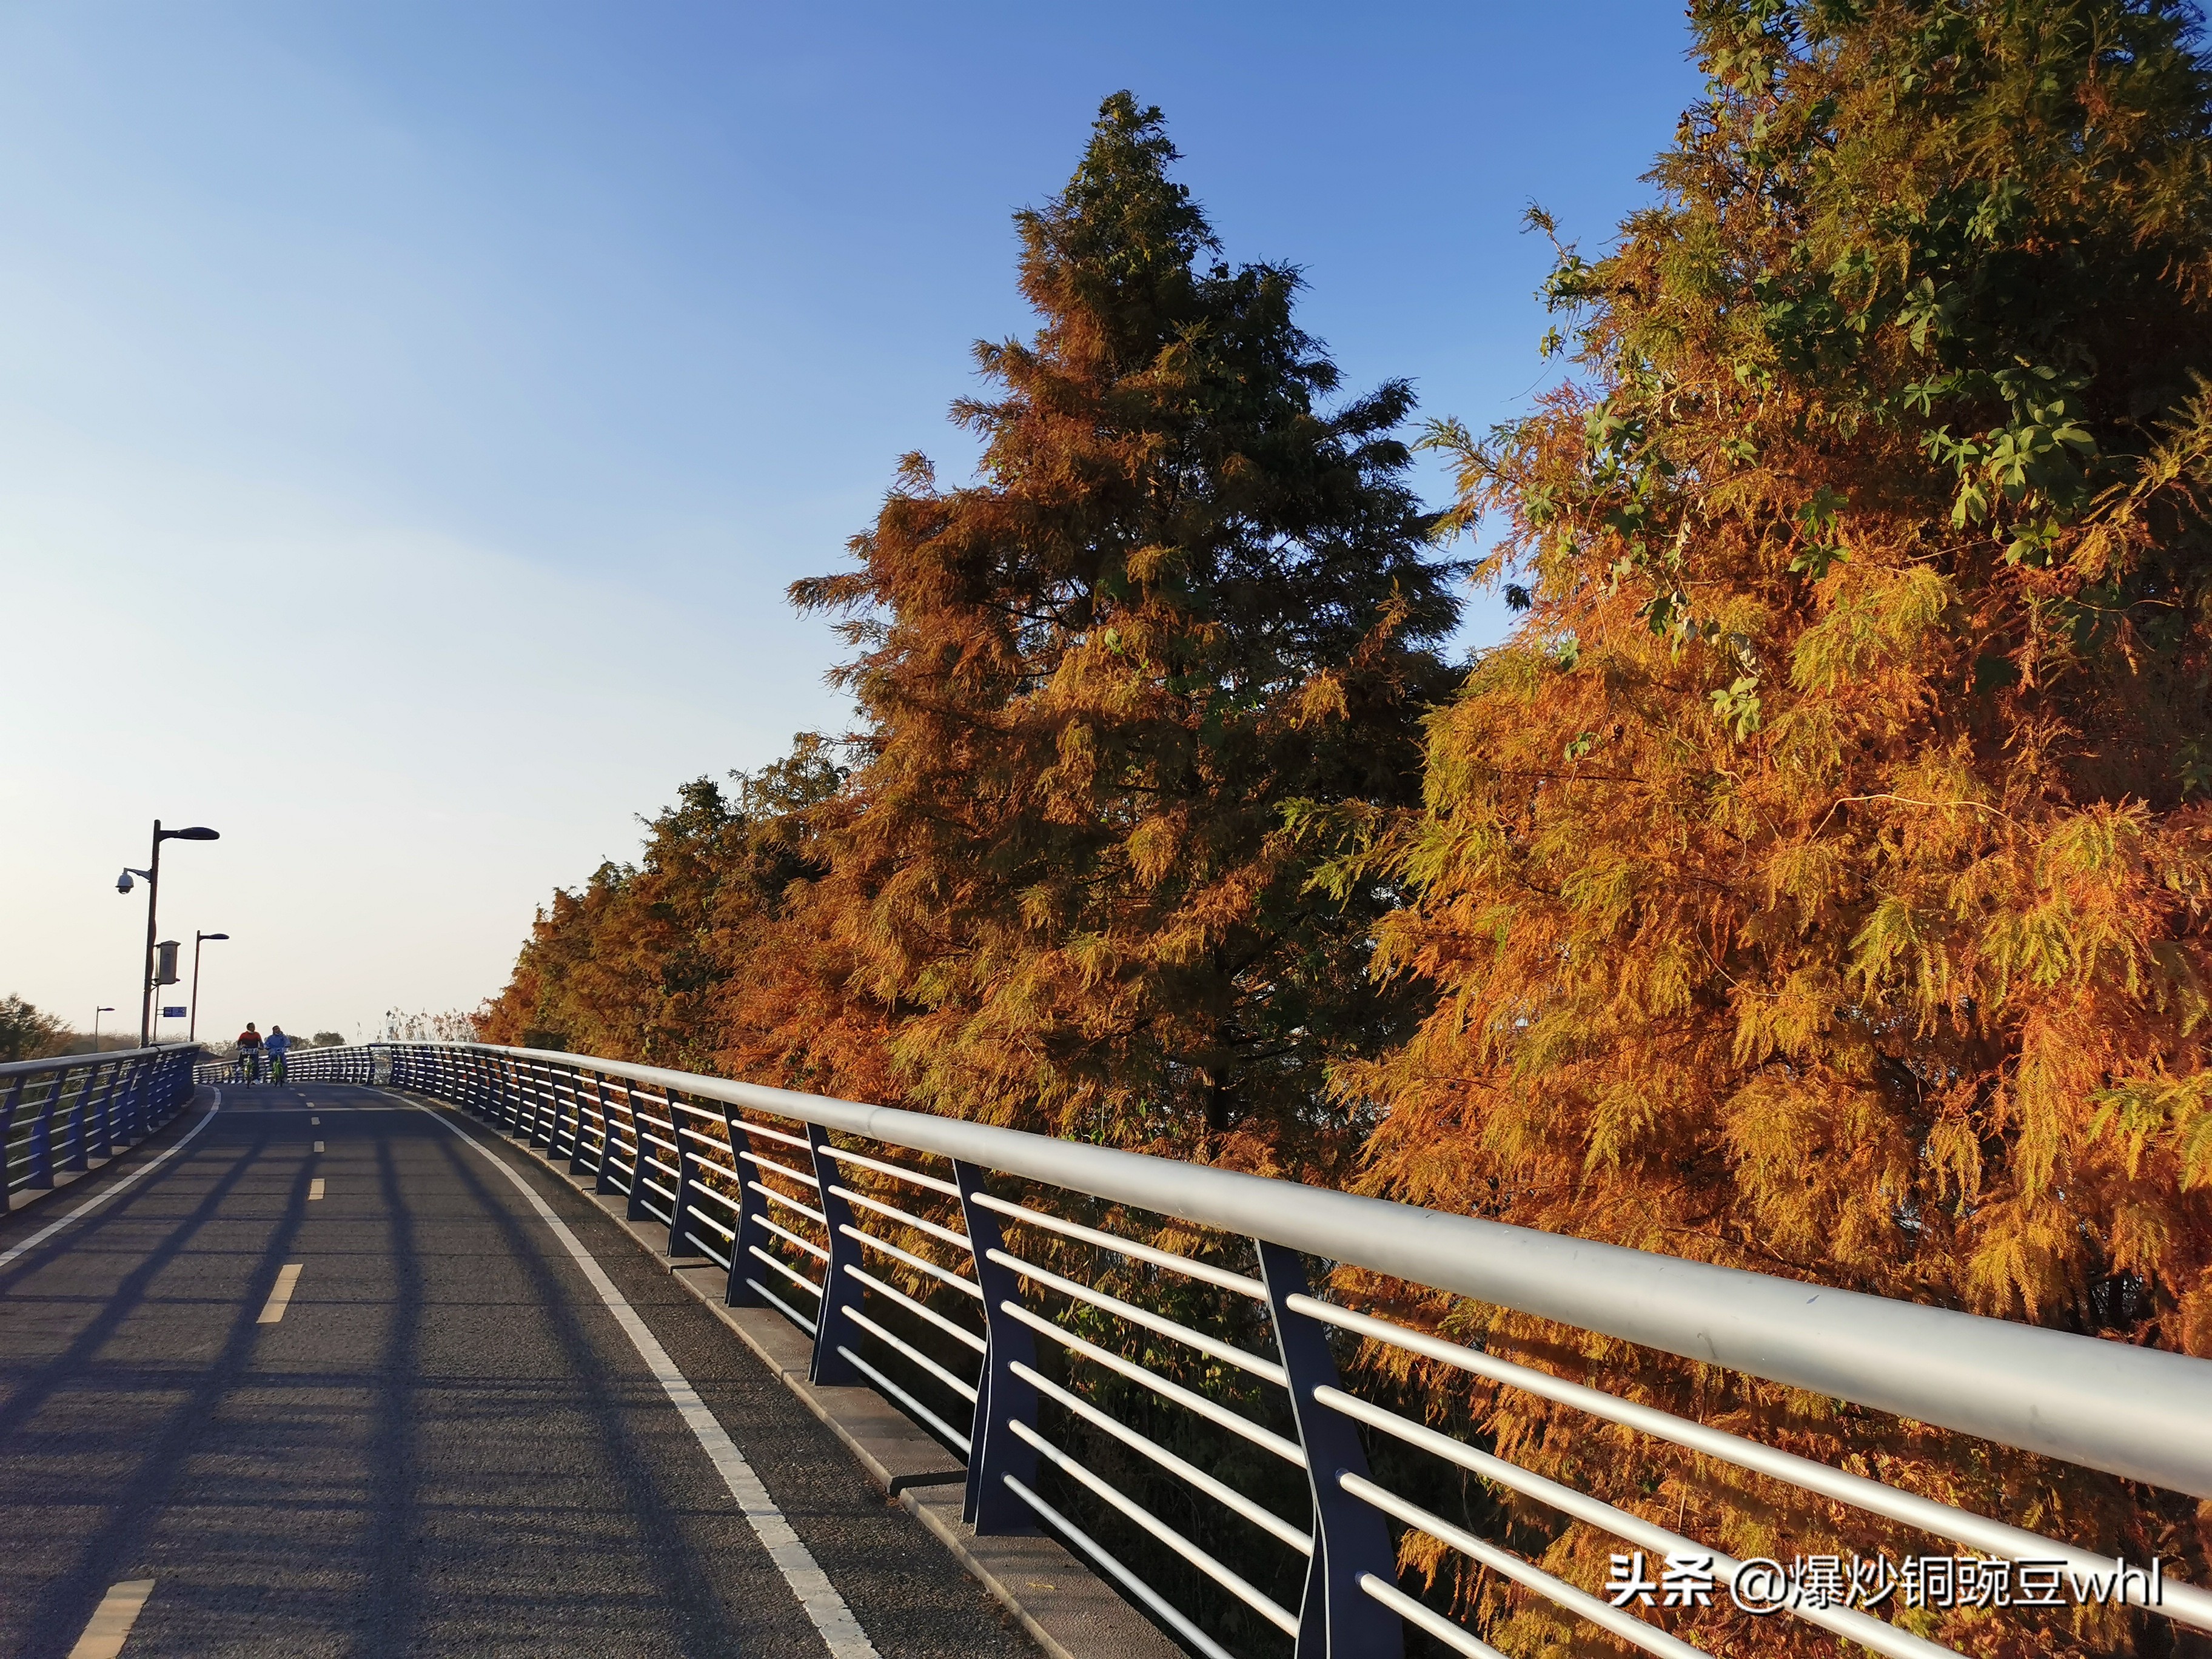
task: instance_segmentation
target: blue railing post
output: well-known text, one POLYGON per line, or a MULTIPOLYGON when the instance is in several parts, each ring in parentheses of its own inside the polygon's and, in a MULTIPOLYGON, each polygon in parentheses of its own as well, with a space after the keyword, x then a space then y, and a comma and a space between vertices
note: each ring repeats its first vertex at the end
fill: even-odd
POLYGON ((595 1087, 599 1118, 598 1153, 593 1188, 595 1194, 612 1194, 617 1192, 611 1168, 612 1129, 611 1125, 612 1106, 605 1074, 595 1074, 595 1087))
POLYGON ((737 1216, 731 1250, 731 1267, 726 1291, 726 1306, 764 1306, 761 1296, 745 1281, 752 1269, 750 1249, 764 1244, 767 1236, 758 1224, 765 1203, 755 1188, 757 1174, 748 1167, 751 1140, 736 1107, 725 1101, 722 1107, 737 1186, 737 1216))
MULTIPOLYGON (((84 1171, 87 1168, 87 1119, 97 1073, 97 1067, 85 1073, 83 1085, 76 1094, 64 1139, 60 1169, 68 1171, 84 1171)), ((65 1079, 70 1073, 66 1071, 62 1075, 65 1079)))
POLYGON ((693 1218, 690 1212, 694 1201, 695 1169, 698 1160, 689 1150, 679 1150, 677 1155, 678 1174, 671 1212, 670 1236, 666 1254, 672 1261, 702 1258, 707 1255, 693 1234, 693 1218))
POLYGON ((15 1177, 13 1152, 13 1130, 21 1097, 28 1080, 27 1073, 16 1075, 9 1089, 3 1104, 0 1104, 0 1215, 5 1215, 7 1205, 6 1194, 12 1193, 18 1183, 15 1177))
POLYGON ((30 1142, 30 1165, 25 1186, 27 1189, 46 1190, 54 1188, 52 1133, 54 1115, 69 1073, 66 1067, 53 1073, 52 1082, 38 1109, 38 1114, 33 1122, 30 1142))
POLYGON ((550 1067, 539 1061, 531 1063, 531 1109, 526 1143, 533 1147, 551 1147, 557 1122, 558 1090, 550 1067))
POLYGON ((118 1061, 108 1069, 104 1088, 100 1086, 100 1073, 96 1067, 88 1077, 84 1103, 79 1115, 83 1127, 79 1138, 82 1161, 71 1167, 88 1168, 89 1160, 112 1158, 114 1151, 112 1125, 113 1099, 133 1062, 118 1061))
POLYGON ((975 1200, 984 1189, 984 1170, 977 1165, 954 1159, 953 1170, 983 1303, 986 1347, 972 1422, 963 1516, 979 1535, 1032 1535, 1038 1531, 1035 1512, 1005 1485, 1008 1475, 1034 1490, 1037 1483, 1038 1452, 1012 1431, 1016 1422, 1035 1431, 1039 1405, 1035 1385, 1013 1372, 1014 1364, 1036 1369, 1033 1333, 1005 1313, 1004 1304, 1019 1299, 1014 1271, 988 1259, 989 1251, 1004 1249, 999 1217, 975 1200))
POLYGON ((859 1328, 852 1326, 849 1339, 846 1335, 845 1308, 859 1306, 864 1291, 850 1273, 858 1264, 858 1247, 845 1230, 854 1228, 849 1203, 832 1194, 831 1188, 843 1180, 836 1163, 830 1155, 827 1133, 811 1122, 806 1127, 829 1250, 810 1369, 810 1381, 819 1386, 858 1385, 863 1380, 849 1361, 836 1351, 842 1340, 860 1341, 859 1328))
POLYGON ((1369 1574, 1395 1589, 1396 1560, 1381 1514, 1341 1489, 1340 1475, 1369 1476, 1367 1461, 1354 1423, 1314 1399, 1315 1389, 1337 1386, 1337 1371, 1322 1324, 1286 1307, 1289 1297, 1310 1294, 1304 1266, 1296 1251, 1255 1239, 1282 1363, 1288 1373, 1293 1415, 1310 1474, 1316 1528, 1295 1648, 1296 1659, 1403 1659, 1404 1642, 1401 1617, 1361 1591, 1359 1580, 1369 1574))

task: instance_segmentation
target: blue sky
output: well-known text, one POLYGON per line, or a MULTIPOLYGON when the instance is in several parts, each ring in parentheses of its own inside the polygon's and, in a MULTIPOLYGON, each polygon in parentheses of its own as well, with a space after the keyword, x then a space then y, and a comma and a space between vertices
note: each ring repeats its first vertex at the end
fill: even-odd
MULTIPOLYGON (((905 450, 922 448, 957 477, 972 453, 944 409, 971 389, 969 343, 1024 329, 1009 215, 1065 182, 1102 96, 1122 86, 1161 106, 1230 258, 1292 260, 1307 271, 1303 322, 1331 344, 1351 387, 1410 376, 1425 410, 1484 424, 1523 409, 1538 385, 1544 244, 1519 229, 1531 200, 1593 246, 1647 193, 1640 178, 1697 89, 1680 13, 1665 5, 756 6, 695 3, 72 3, 10 5, 0 22, 0 584, 8 625, 7 764, 0 771, 0 985, 85 1024, 96 1002, 133 1007, 143 906, 112 889, 154 818, 214 824, 223 842, 172 850, 161 932, 229 931, 210 956, 202 1028, 372 1029, 386 1008, 466 1008, 497 989, 543 896, 636 847, 637 823, 689 777, 769 760, 798 729, 841 723, 822 678, 837 641, 782 602, 789 580, 836 568, 905 450)), ((1477 603, 1465 642, 1496 636, 1497 611, 1477 603)))

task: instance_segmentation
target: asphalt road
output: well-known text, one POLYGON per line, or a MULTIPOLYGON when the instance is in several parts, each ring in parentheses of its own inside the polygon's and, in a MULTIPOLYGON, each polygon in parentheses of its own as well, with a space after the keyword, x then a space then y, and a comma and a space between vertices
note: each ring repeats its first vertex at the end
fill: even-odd
MULTIPOLYGON (((228 1090, 213 1123, 154 1175, 0 1271, 0 1654, 70 1656, 113 1586, 154 1581, 122 1651, 131 1659, 158 1656, 679 1655, 823 1656, 826 1646, 696 1437, 584 1273, 518 1190, 428 1115, 376 1090, 313 1085, 228 1090), (263 1319, 288 1263, 301 1264, 281 1319, 263 1319)), ((1036 1650, 911 1516, 882 1498, 831 1435, 712 1316, 585 1200, 474 1125, 464 1125, 528 1182, 585 1244, 735 1443, 884 1659, 1034 1659, 1036 1650)), ((0 1251, 27 1237, 147 1153, 0 1224, 0 1251)), ((148 1150, 172 1142, 198 1118, 190 1112, 148 1150)))

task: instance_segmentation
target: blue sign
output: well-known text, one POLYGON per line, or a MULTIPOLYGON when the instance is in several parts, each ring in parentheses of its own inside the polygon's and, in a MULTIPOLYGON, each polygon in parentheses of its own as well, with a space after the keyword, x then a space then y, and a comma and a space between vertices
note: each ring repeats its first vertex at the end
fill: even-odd
POLYGON ((163 1006, 161 1012, 161 1017, 167 1018, 179 1018, 187 1017, 187 1009, 183 1006, 163 1006))

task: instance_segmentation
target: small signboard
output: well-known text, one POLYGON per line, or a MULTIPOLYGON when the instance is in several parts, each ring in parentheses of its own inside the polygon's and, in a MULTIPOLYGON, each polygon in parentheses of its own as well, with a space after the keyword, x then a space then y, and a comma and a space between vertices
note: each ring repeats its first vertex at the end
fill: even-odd
POLYGON ((187 1009, 183 1006, 165 1006, 161 1009, 161 1017, 165 1018, 186 1018, 187 1009))

